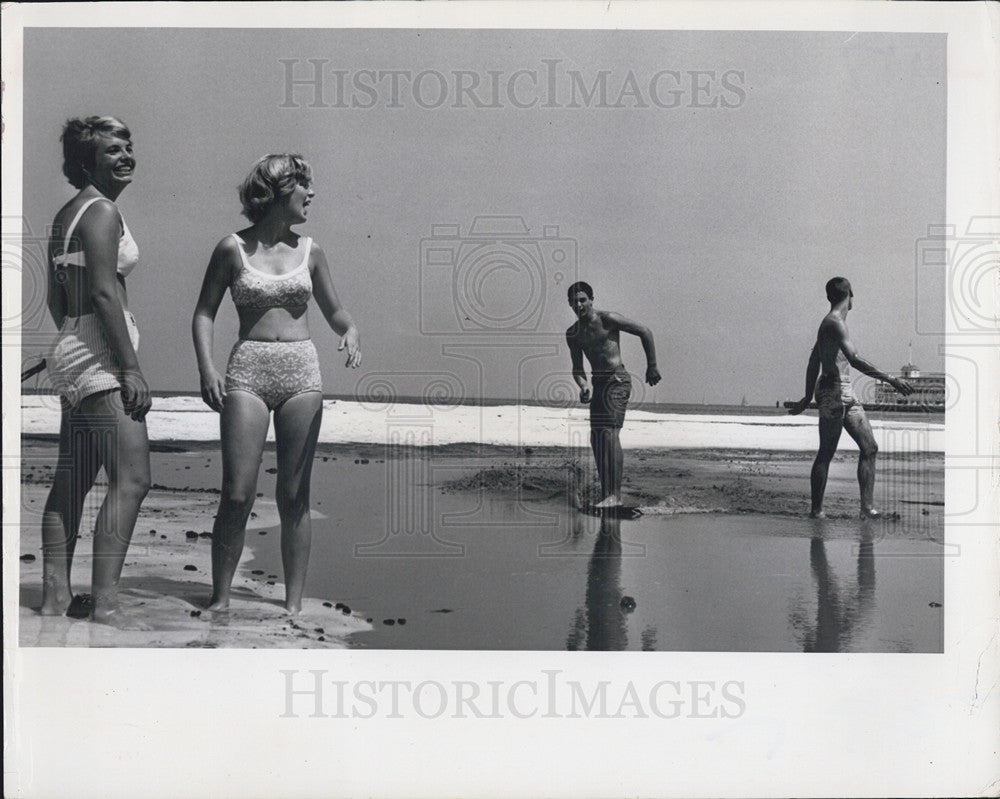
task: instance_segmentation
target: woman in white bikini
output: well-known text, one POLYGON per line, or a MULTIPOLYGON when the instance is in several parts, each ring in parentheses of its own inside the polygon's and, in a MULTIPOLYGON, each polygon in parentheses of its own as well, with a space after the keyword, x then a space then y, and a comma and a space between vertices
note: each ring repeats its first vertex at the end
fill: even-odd
POLYGON ((150 484, 149 450, 145 419, 151 403, 149 390, 138 365, 136 350, 139 339, 135 319, 128 309, 125 278, 138 263, 138 249, 114 201, 133 180, 135 161, 129 129, 117 118, 92 116, 68 121, 62 135, 65 176, 80 191, 56 215, 49 244, 48 308, 60 333, 48 358, 48 372, 62 399, 59 454, 54 483, 45 506, 42 525, 43 551, 43 615, 61 615, 71 609, 72 616, 89 614, 94 621, 119 625, 128 621, 118 604, 118 583, 138 512, 150 484), (108 476, 108 490, 97 517, 93 543, 92 598, 72 597, 70 572, 85 498, 102 465, 108 476))
POLYGON ((223 480, 219 511, 213 528, 212 551, 213 592, 208 610, 228 610, 231 585, 244 545, 246 524, 254 502, 258 473, 272 410, 274 414, 277 461, 276 500, 281 521, 281 548, 286 587, 285 609, 294 614, 300 611, 311 541, 309 494, 311 468, 322 415, 322 390, 317 352, 310 338, 306 306, 311 295, 331 328, 343 337, 339 349, 347 348, 347 367, 360 366, 359 333, 350 315, 342 308, 334 290, 324 252, 312 239, 293 232, 292 226, 305 222, 312 196, 310 166, 298 155, 267 155, 256 163, 238 191, 244 211, 252 226, 224 238, 216 247, 207 269, 192 325, 204 401, 220 414, 223 480), (230 291, 240 319, 239 339, 233 347, 224 380, 216 370, 212 357, 214 320, 226 289, 230 291))

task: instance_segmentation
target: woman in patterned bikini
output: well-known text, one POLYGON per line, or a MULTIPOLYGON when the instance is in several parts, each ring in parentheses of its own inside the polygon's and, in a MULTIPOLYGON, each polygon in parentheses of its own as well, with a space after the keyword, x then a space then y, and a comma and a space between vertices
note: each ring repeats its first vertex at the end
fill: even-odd
POLYGON ((216 247, 207 269, 192 324, 204 402, 220 414, 223 479, 221 500, 213 530, 212 549, 213 594, 207 609, 214 611, 228 610, 231 585, 244 545, 246 524, 256 495, 256 484, 270 416, 273 410, 277 457, 276 500, 281 521, 281 548, 286 587, 285 609, 294 614, 300 612, 311 540, 309 497, 311 469, 322 413, 322 391, 318 358, 308 328, 307 303, 312 295, 331 328, 343 337, 338 350, 347 349, 347 367, 360 366, 359 330, 336 296, 323 250, 309 238, 292 231, 292 227, 305 222, 312 196, 310 167, 299 155, 266 155, 256 163, 238 191, 245 215, 252 225, 223 239, 216 247), (212 357, 214 320, 226 289, 230 291, 240 319, 239 339, 233 347, 224 380, 217 372, 212 357))
POLYGON ((48 371, 62 402, 58 460, 54 482, 43 512, 43 597, 40 612, 44 615, 70 615, 122 627, 143 627, 119 608, 118 584, 140 506, 150 485, 149 450, 145 419, 152 400, 136 358, 139 336, 134 316, 128 310, 125 279, 138 263, 138 249, 114 201, 132 181, 135 165, 130 131, 120 120, 105 115, 68 120, 63 131, 64 175, 79 192, 55 215, 49 247, 48 309, 60 333, 47 359, 48 371), (92 597, 72 597, 70 572, 85 499, 102 465, 108 477, 108 490, 97 516, 93 539, 92 597))

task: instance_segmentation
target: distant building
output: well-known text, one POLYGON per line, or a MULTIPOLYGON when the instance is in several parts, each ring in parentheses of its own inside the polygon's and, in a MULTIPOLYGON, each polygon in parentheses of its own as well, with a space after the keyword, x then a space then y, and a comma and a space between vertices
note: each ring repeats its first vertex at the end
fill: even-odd
POLYGON ((889 406, 915 406, 943 410, 946 402, 946 382, 944 373, 921 373, 913 363, 906 363, 899 374, 893 375, 909 382, 915 389, 913 394, 905 397, 894 390, 890 385, 879 382, 875 389, 875 404, 889 406))

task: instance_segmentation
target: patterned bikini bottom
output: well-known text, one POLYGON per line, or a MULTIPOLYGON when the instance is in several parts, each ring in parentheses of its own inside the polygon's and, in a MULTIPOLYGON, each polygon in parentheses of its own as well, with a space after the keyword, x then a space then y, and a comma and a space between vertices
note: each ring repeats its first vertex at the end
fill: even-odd
POLYGON ((317 353, 313 342, 308 339, 300 341, 274 342, 239 340, 234 346, 229 359, 225 381, 226 392, 236 390, 249 392, 260 398, 270 410, 275 410, 292 397, 307 392, 323 392, 317 353))

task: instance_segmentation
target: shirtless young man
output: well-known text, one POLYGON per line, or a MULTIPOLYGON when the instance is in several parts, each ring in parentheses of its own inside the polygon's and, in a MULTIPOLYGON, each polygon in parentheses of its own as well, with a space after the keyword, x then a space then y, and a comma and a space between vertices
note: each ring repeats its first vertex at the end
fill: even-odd
POLYGON ((789 414, 796 415, 808 407, 814 392, 819 413, 820 447, 811 471, 811 518, 824 518, 823 503, 829 465, 836 450, 842 430, 846 430, 859 446, 858 477, 860 489, 862 518, 877 518, 880 514, 873 506, 873 499, 877 445, 862 406, 853 392, 850 374, 850 366, 871 377, 887 383, 904 396, 912 393, 914 389, 908 382, 887 375, 859 356, 849 336, 845 318, 853 305, 853 294, 849 280, 836 276, 826 283, 826 293, 832 307, 821 323, 808 364, 804 397, 789 409, 789 414), (816 384, 821 366, 822 375, 816 384))
POLYGON ((646 383, 656 385, 661 379, 657 368, 653 336, 649 329, 616 313, 596 310, 593 306, 593 290, 587 283, 577 282, 568 288, 568 301, 579 320, 567 330, 566 339, 570 350, 574 379, 580 389, 580 403, 590 403, 591 443, 601 484, 602 499, 595 507, 614 507, 622 504, 621 491, 623 456, 619 438, 631 389, 630 375, 622 363, 620 348, 620 332, 632 333, 641 339, 647 360, 646 383), (587 381, 583 360, 584 354, 591 365, 593 382, 593 393, 587 381))

